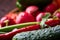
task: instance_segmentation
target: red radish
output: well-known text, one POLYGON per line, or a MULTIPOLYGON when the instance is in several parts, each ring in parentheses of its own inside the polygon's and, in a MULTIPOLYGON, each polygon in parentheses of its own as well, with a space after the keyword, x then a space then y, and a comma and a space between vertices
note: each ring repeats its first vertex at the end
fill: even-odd
POLYGON ((60 18, 60 8, 58 9, 54 12, 53 17, 55 17, 60 18))
POLYGON ((25 12, 20 12, 16 19, 16 23, 20 24, 19 23, 31 22, 35 21, 34 17, 32 15, 25 12))
MULTIPOLYGON (((5 17, 2 17, 0 21, 0 26, 2 27, 6 26, 6 23, 3 21, 7 20, 7 19, 6 15, 5 17)), ((7 21, 7 23, 8 23, 8 22, 7 21)))
POLYGON ((7 40, 7 38, 5 34, 0 34, 0 40, 7 40))
POLYGON ((17 13, 10 13, 6 15, 8 17, 14 20, 14 22, 17 16, 17 13))
POLYGON ((16 24, 14 20, 6 16, 2 18, 1 17, 0 23, 2 27, 10 25, 16 24))
POLYGON ((51 3, 51 4, 45 7, 44 11, 52 13, 58 8, 56 3, 51 3))
POLYGON ((4 16, 6 16, 14 20, 14 22, 19 12, 17 12, 18 10, 18 8, 16 8, 14 9, 7 14, 4 16))
POLYGON ((33 15, 36 19, 36 16, 42 11, 36 11, 33 15))
POLYGON ((7 25, 4 23, 0 23, 0 27, 3 27, 7 25))
POLYGON ((58 18, 60 18, 60 12, 57 12, 54 16, 58 18))
POLYGON ((9 19, 5 16, 1 18, 0 22, 2 22, 6 20, 7 19, 9 19))
POLYGON ((39 22, 41 21, 43 16, 44 16, 49 12, 43 12, 39 13, 36 17, 36 21, 39 22))
POLYGON ((45 24, 47 24, 47 25, 52 27, 60 24, 60 19, 54 19, 50 18, 52 19, 48 19, 45 24))
POLYGON ((34 17, 39 8, 36 6, 30 6, 26 8, 26 12, 33 15, 34 17))
POLYGON ((0 40, 4 39, 5 40, 11 40, 14 35, 21 32, 28 31, 37 30, 41 28, 40 25, 31 25, 33 26, 29 26, 19 29, 15 29, 12 31, 8 33, 2 34, 0 36, 0 40), (4 35, 6 36, 3 36, 4 35))

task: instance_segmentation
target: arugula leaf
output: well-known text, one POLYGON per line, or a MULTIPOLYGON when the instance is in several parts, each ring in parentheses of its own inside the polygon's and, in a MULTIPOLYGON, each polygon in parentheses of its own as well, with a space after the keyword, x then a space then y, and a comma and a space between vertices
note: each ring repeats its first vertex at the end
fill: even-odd
POLYGON ((50 13, 46 13, 46 15, 42 17, 42 21, 40 22, 41 28, 43 28, 47 26, 45 23, 47 20, 51 15, 50 13))

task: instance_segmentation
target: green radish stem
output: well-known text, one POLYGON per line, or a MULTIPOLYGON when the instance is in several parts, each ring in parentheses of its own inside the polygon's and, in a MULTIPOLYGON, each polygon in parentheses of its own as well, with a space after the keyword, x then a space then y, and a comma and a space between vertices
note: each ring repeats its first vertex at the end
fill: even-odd
POLYGON ((5 20, 4 22, 4 24, 5 22, 7 27, 8 25, 9 20, 5 20))
POLYGON ((39 24, 39 22, 27 22, 29 23, 25 23, 13 25, 0 28, 0 32, 9 32, 16 28, 21 28, 32 25, 39 24))
POLYGON ((51 15, 48 11, 45 16, 43 16, 41 23, 40 21, 41 28, 43 28, 47 26, 45 23, 47 20, 51 15))

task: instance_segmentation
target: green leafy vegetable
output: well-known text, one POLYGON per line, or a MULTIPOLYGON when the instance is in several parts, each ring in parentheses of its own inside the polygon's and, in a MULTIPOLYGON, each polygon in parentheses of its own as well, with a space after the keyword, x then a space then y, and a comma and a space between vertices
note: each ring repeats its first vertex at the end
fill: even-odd
POLYGON ((46 13, 46 14, 47 15, 43 16, 41 23, 40 21, 41 28, 43 28, 47 26, 45 23, 47 20, 51 15, 50 13, 46 13))

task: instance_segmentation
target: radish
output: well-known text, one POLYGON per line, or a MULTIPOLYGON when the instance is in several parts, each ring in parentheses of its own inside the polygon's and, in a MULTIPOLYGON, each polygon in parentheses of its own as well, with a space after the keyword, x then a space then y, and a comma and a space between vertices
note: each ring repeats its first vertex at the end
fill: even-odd
MULTIPOLYGON (((49 12, 42 12, 40 13, 36 16, 36 21, 39 22, 41 21, 43 16, 44 16, 49 12)), ((49 14, 50 14, 51 13, 49 13, 49 14)))
POLYGON ((26 8, 26 12, 33 15, 34 17, 39 8, 36 6, 30 6, 26 8))
POLYGON ((41 26, 39 25, 33 25, 25 27, 19 29, 15 29, 10 32, 4 34, 0 34, 0 40, 12 40, 12 37, 18 33, 28 31, 37 30, 41 28, 41 26))
POLYGON ((31 22, 35 21, 34 17, 32 15, 25 12, 20 12, 16 19, 16 23, 19 24, 20 23, 31 22))
POLYGON ((14 22, 18 14, 17 12, 15 13, 16 12, 12 12, 5 15, 6 16, 14 20, 14 22))
POLYGON ((55 19, 51 18, 49 19, 44 23, 47 24, 49 26, 53 27, 57 25, 60 25, 60 20, 59 19, 55 19))
POLYGON ((56 3, 51 3, 51 4, 45 7, 44 10, 44 11, 52 13, 58 8, 56 3))
POLYGON ((14 20, 12 18, 5 16, 1 18, 0 23, 1 27, 8 26, 8 25, 12 25, 16 24, 14 20))
POLYGON ((57 12, 54 16, 58 18, 60 18, 60 12, 57 12))
POLYGON ((54 12, 53 17, 56 17, 60 19, 60 8, 58 9, 54 12))

